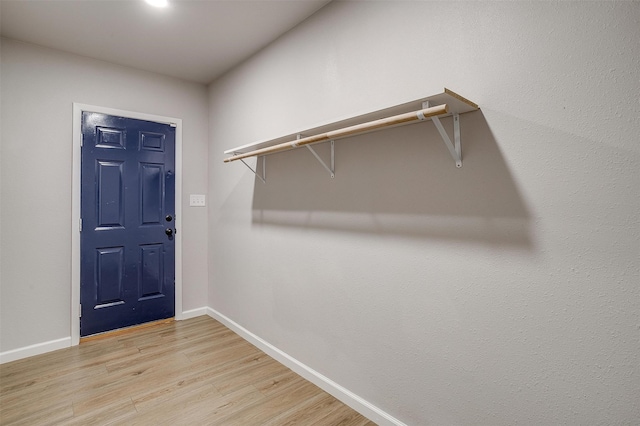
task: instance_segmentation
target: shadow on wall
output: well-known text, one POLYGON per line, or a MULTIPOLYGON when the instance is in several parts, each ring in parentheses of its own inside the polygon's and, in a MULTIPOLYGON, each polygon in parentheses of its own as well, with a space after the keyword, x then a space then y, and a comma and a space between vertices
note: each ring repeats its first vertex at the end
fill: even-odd
MULTIPOLYGON (((481 110, 461 115, 461 128, 463 167, 458 169, 433 124, 429 122, 389 129, 335 141, 335 175, 333 179, 308 150, 304 148, 268 156, 266 163, 266 184, 256 178, 253 201, 253 226, 271 225, 367 233, 396 234, 420 238, 467 240, 485 244, 512 245, 530 248, 532 244, 529 229, 530 216, 481 110)), ((313 146, 328 164, 330 156, 329 142, 313 146)), ((451 117, 441 120, 452 138, 451 117)))

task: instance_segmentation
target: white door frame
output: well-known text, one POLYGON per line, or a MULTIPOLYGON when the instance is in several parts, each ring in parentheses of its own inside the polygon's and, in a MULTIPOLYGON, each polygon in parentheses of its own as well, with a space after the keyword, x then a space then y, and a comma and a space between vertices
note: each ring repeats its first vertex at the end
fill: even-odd
POLYGON ((72 219, 71 230, 72 234, 71 285, 71 346, 78 345, 80 340, 80 220, 81 206, 80 202, 81 192, 81 169, 82 111, 88 111, 123 117, 169 124, 176 125, 175 143, 175 226, 178 231, 175 235, 175 320, 181 320, 183 316, 182 311, 182 203, 182 120, 177 118, 169 117, 77 103, 73 103, 73 154, 72 197, 72 219))

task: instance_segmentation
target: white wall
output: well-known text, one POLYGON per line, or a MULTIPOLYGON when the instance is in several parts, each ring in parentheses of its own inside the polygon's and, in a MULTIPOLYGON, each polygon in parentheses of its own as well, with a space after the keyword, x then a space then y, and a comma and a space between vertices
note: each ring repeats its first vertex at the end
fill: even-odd
POLYGON ((406 424, 631 424, 640 420, 640 222, 640 119, 640 2, 355 2, 334 2, 210 87, 210 253, 209 306, 406 424), (267 185, 263 185, 240 163, 222 164, 225 149, 440 92, 446 86, 480 104, 483 111, 462 116, 464 168, 457 170, 431 124, 421 124, 336 142, 336 177, 333 181, 305 149, 267 157, 267 185))
POLYGON ((188 208, 188 193, 205 193, 207 185, 208 100, 206 86, 199 85, 9 40, 2 39, 1 87, 2 143, 1 195, 2 203, 2 217, 0 305, 0 353, 32 345, 70 337, 72 132, 72 102, 179 118, 183 119, 183 253, 183 311, 203 307, 207 296, 207 219, 205 209, 188 208))

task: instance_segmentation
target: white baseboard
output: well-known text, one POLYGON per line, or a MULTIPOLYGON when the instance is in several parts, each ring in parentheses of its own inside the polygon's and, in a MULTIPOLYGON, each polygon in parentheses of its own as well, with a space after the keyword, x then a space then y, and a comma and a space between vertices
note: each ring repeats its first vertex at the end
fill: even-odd
POLYGON ((319 387, 333 396, 379 425, 398 426, 407 426, 405 424, 374 405, 329 379, 251 332, 219 312, 211 308, 207 308, 206 311, 209 316, 219 321, 255 346, 298 374, 319 387))
POLYGON ((194 309, 182 312, 182 316, 181 320, 184 320, 200 316, 207 315, 208 315, 207 307, 203 307, 195 309, 194 309))
POLYGON ((71 347, 71 337, 67 337, 59 339, 37 344, 0 353, 0 364, 2 364, 33 356, 42 354, 60 349, 71 347))

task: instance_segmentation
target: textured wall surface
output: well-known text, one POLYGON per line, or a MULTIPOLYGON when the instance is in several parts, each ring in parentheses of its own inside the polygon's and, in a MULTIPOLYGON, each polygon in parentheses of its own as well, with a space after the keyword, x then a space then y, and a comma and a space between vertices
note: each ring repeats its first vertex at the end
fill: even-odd
MULTIPOLYGON (((207 185, 207 120, 208 101, 206 87, 8 40, 2 39, 1 87, 2 143, 2 193, 2 247, 0 294, 0 353, 70 336, 71 262, 72 107, 74 102, 179 118, 183 118, 183 194, 205 192, 207 185)), ((208 227, 205 209, 188 209, 188 201, 183 206, 183 310, 201 308, 207 293, 207 239, 203 232, 208 227)))
POLYGON ((631 424, 640 422, 640 195, 640 103, 640 2, 388 2, 334 2, 210 87, 210 255, 209 305, 259 336, 402 421, 410 425, 631 424), (445 86, 478 103, 483 110, 462 116, 464 168, 457 169, 430 122, 336 142, 336 177, 332 180, 306 149, 268 156, 266 185, 256 179, 241 163, 223 164, 223 150, 440 92, 445 86))

